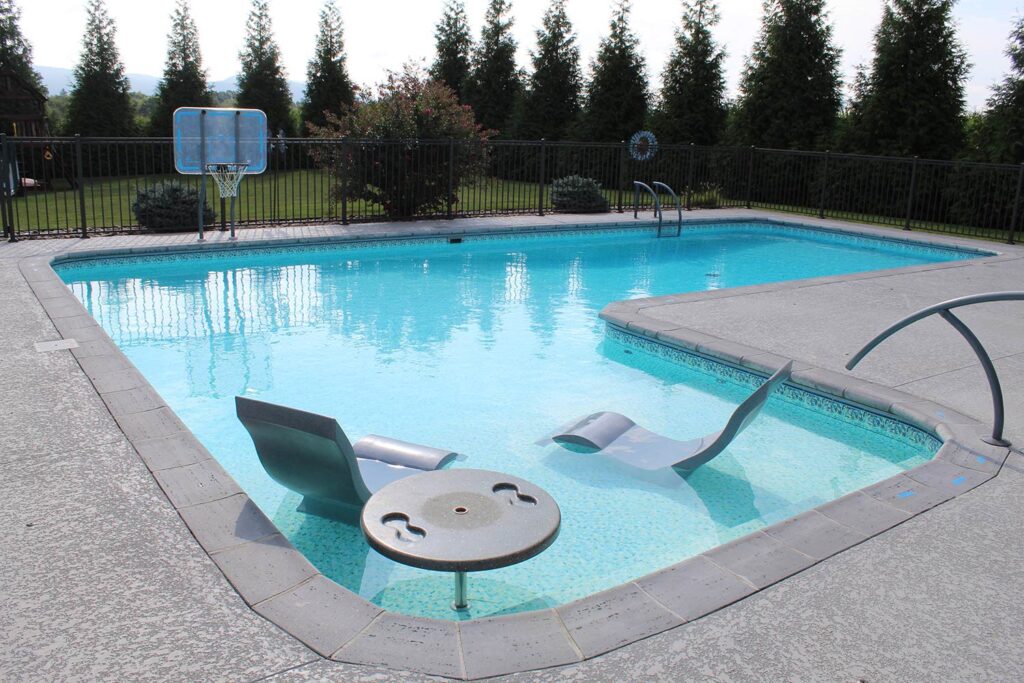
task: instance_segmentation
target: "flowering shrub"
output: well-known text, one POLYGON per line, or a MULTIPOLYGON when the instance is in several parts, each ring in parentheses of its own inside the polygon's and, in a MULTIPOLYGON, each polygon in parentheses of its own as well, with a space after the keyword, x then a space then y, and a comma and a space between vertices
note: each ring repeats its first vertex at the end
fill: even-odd
POLYGON ((468 184, 485 166, 484 143, 491 134, 476 124, 472 110, 460 104, 452 90, 440 82, 428 81, 414 69, 407 67, 402 73, 391 73, 379 87, 376 97, 357 102, 349 112, 341 117, 329 114, 325 126, 310 125, 310 131, 316 137, 346 142, 314 147, 313 156, 318 165, 328 170, 335 179, 334 199, 364 200, 381 206, 388 217, 401 218, 444 210, 449 202, 457 203, 459 185, 468 184))

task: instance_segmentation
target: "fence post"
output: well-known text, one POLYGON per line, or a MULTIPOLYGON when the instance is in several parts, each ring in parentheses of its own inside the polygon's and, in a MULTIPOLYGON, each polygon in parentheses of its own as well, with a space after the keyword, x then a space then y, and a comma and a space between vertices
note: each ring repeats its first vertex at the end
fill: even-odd
POLYGON ((824 167, 822 177, 822 184, 821 188, 819 210, 818 215, 820 219, 824 219, 827 199, 827 192, 829 180, 829 163, 831 155, 830 149, 824 154, 824 167))
POLYGON ((546 158, 546 140, 542 138, 540 142, 539 178, 538 179, 538 216, 544 216, 545 180, 545 176, 546 170, 545 166, 546 158))
POLYGON ((343 225, 348 225, 347 188, 347 138, 343 137, 340 142, 339 182, 341 193, 341 219, 343 225))
POLYGON ((2 222, 4 234, 9 237, 8 242, 17 242, 14 229, 13 220, 12 201, 17 188, 12 184, 13 178, 13 164, 15 164, 6 134, 0 132, 0 174, 3 174, 0 178, 0 222, 2 222))
POLYGON ((915 155, 912 162, 910 184, 907 201, 906 214, 904 226, 904 230, 911 230, 911 218, 914 201, 914 197, 916 190, 916 186, 918 162, 919 157, 915 155))
MULTIPOLYGON (((1019 167, 1018 179, 1011 222, 1009 228, 1009 234, 1007 244, 1014 244, 1014 237, 1018 220, 1020 215, 1021 202, 1022 198, 1022 191, 1024 191, 1024 162, 1019 167)), ((13 229, 12 231, 12 242, 13 240, 13 229)))
POLYGON ((446 212, 446 218, 451 221, 454 218, 453 211, 454 185, 455 146, 454 138, 448 138, 448 168, 447 189, 446 212))
POLYGON ((86 211, 84 174, 83 167, 83 154, 80 134, 75 134, 76 175, 78 187, 81 235, 82 240, 88 238, 87 218, 86 211))
POLYGON ((750 146, 750 151, 748 159, 748 173, 746 193, 746 209, 752 209, 752 191, 753 179, 754 157, 756 149, 754 145, 750 146))
POLYGON ((618 183, 618 191, 617 195, 618 213, 623 213, 624 184, 625 180, 625 171, 627 147, 627 143, 623 140, 620 144, 618 183))
POLYGON ((687 211, 692 211, 692 191, 694 174, 695 158, 695 147, 694 143, 689 143, 689 153, 688 168, 686 186, 686 192, 685 207, 687 211))

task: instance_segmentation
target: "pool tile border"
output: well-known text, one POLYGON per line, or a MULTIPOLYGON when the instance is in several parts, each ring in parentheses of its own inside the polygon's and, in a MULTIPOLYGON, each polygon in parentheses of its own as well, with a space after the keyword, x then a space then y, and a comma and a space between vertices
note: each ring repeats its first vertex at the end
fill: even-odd
MULTIPOLYGON (((893 416, 886 410, 875 411, 828 394, 828 387, 834 376, 827 371, 802 365, 794 370, 793 376, 804 382, 802 389, 787 383, 776 390, 775 395, 779 400, 798 405, 919 446, 937 450, 942 443, 936 437, 893 416)), ((700 352, 702 345, 698 345, 697 351, 683 351, 659 341, 649 340, 609 323, 605 336, 620 343, 716 377, 725 379, 752 390, 760 386, 764 378, 741 365, 723 362, 700 352)), ((743 355, 746 347, 731 342, 718 348, 727 349, 737 357, 756 359, 760 357, 743 355)), ((787 360, 776 357, 780 367, 787 360)), ((765 370, 762 374, 771 375, 775 370, 765 370)))
MULTIPOLYGON (((190 432, 81 305, 51 267, 63 254, 21 258, 19 268, 62 338, 76 340, 79 346, 70 350, 130 442, 200 544, 251 608, 322 656, 341 662, 366 664, 454 678, 474 679, 578 662, 697 619, 782 580, 995 477, 1010 450, 984 445, 978 438, 986 427, 972 418, 918 397, 798 362, 791 383, 830 399, 864 405, 933 435, 944 443, 931 462, 610 590, 555 608, 461 622, 441 621, 386 612, 323 576, 288 542, 190 432)), ((765 375, 779 368, 787 359, 760 349, 646 318, 642 312, 653 300, 610 303, 600 314, 609 324, 629 334, 765 375)), ((753 219, 858 235, 854 230, 804 223, 796 217, 773 221, 758 216, 753 219)), ((570 230, 607 225, 530 225, 512 231, 570 230)), ((194 244, 175 247, 111 250, 119 255, 195 249, 194 244)), ((423 236, 466 235, 475 230, 448 230, 423 236)), ((95 248, 67 254, 106 254, 112 251, 95 248)), ((259 246, 300 240, 262 240, 259 246)), ((243 241, 216 248, 250 247, 243 241)), ((656 300, 686 300, 690 294, 656 300)))

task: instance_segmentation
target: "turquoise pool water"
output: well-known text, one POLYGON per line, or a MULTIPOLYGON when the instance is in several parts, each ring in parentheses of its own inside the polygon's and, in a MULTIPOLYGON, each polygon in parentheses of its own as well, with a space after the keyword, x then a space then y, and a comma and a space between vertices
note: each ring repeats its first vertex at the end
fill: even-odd
POLYGON ((718 429, 754 384, 754 377, 607 329, 596 314, 612 300, 880 269, 972 257, 976 254, 761 224, 726 224, 691 228, 679 239, 655 239, 650 229, 625 229, 540 236, 468 238, 460 245, 437 240, 378 245, 253 250, 70 263, 57 267, 62 277, 129 357, 259 506, 323 573, 377 604, 399 612, 450 619, 451 576, 400 566, 370 551, 358 529, 296 512, 298 497, 265 476, 247 434, 233 415, 236 393, 336 416, 353 441, 370 432, 457 450, 466 457, 453 466, 503 470, 541 485, 559 502, 563 516, 562 535, 548 551, 521 565, 470 576, 471 617, 560 604, 630 580, 924 462, 934 454, 939 442, 917 430, 791 389, 771 399, 765 413, 720 456, 685 480, 670 471, 646 472, 535 442, 560 425, 596 410, 616 410, 665 435, 686 439, 718 429))

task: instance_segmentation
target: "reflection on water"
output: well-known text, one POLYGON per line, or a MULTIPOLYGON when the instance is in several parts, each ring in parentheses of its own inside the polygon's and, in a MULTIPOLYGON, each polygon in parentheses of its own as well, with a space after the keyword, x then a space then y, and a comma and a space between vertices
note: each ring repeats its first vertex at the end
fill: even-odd
POLYGON ((67 268, 61 273, 78 297, 195 433, 293 543, 326 575, 382 606, 409 613, 450 619, 451 576, 397 565, 369 549, 358 528, 296 512, 299 497, 266 477, 233 410, 233 395, 245 395, 336 416, 352 441, 370 432, 456 450, 467 457, 453 465, 505 471, 546 488, 562 508, 563 531, 549 551, 520 565, 471 576, 472 617, 555 605, 622 583, 909 467, 931 455, 918 447, 773 398, 759 419, 713 462, 684 479, 672 471, 642 472, 596 454, 575 453, 537 441, 560 425, 599 410, 615 410, 670 438, 687 439, 718 429, 749 389, 607 340, 597 311, 612 300, 923 263, 935 256, 732 227, 661 240, 638 234, 546 239, 497 240, 375 248, 253 252, 191 260, 143 260, 67 268))

